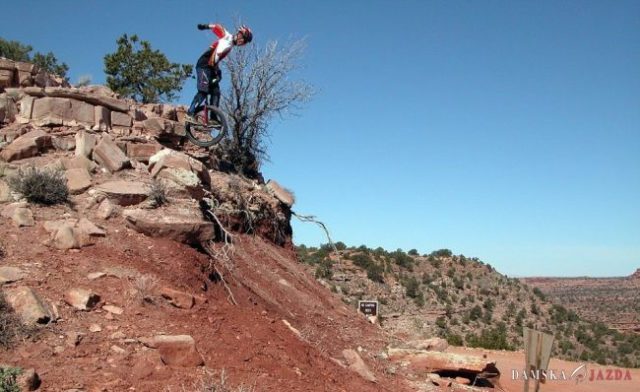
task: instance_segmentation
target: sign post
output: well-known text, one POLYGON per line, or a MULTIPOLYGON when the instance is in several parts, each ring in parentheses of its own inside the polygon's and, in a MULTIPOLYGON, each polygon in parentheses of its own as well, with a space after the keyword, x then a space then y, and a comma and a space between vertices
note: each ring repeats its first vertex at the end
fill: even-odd
POLYGON ((377 321, 378 313, 379 309, 379 305, 378 301, 368 300, 359 300, 358 303, 358 311, 365 315, 369 321, 375 324, 377 321))
POLYGON ((547 334, 524 327, 523 334, 525 349, 525 370, 527 373, 525 379, 524 392, 529 392, 529 382, 532 374, 536 374, 534 378, 535 383, 534 392, 538 392, 540 387, 540 381, 544 382, 544 378, 540 376, 542 370, 547 370, 551 354, 554 339, 553 335, 547 334))

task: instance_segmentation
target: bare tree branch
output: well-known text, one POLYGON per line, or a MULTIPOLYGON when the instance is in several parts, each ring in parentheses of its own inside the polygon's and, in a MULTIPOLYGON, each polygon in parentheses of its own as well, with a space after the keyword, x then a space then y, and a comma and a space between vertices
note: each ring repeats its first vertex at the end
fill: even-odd
POLYGON ((281 45, 276 41, 269 42, 262 48, 254 45, 232 52, 225 64, 230 78, 230 88, 223 98, 222 107, 229 117, 233 136, 233 145, 239 153, 254 157, 259 164, 268 157, 265 144, 270 135, 270 123, 275 116, 284 117, 292 114, 313 96, 313 89, 307 82, 291 80, 293 73, 301 68, 300 61, 306 46, 304 40, 298 40, 286 45, 281 45))

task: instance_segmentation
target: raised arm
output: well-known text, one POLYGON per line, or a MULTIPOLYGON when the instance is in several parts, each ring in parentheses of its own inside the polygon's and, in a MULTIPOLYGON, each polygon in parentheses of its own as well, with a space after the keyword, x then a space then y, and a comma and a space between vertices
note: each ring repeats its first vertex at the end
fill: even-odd
POLYGON ((224 37, 227 33, 223 26, 220 24, 198 24, 198 29, 203 30, 211 29, 214 34, 219 38, 220 38, 224 37))

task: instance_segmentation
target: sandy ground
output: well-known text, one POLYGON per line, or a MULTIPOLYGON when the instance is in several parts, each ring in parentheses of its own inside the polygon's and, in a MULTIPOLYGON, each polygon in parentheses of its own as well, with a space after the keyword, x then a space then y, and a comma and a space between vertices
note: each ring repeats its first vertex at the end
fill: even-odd
MULTIPOLYGON (((549 380, 540 386, 540 391, 559 392, 640 392, 640 369, 628 369, 611 366, 603 366, 593 363, 585 363, 565 361, 551 358, 549 369, 557 370, 556 374, 563 370, 568 378, 575 369, 581 365, 586 364, 586 374, 581 369, 580 373, 585 374, 586 378, 578 383, 575 379, 563 380, 549 380), (600 373, 604 379, 597 379, 600 373), (591 380, 592 371, 595 379, 591 380), (610 381, 607 376, 614 379, 610 381), (616 376, 621 379, 615 380, 616 376)), ((524 381, 521 376, 524 365, 524 353, 520 351, 513 352, 463 348, 459 347, 451 347, 447 351, 470 354, 487 354, 487 358, 494 359, 497 363, 497 367, 501 371, 500 384, 497 389, 509 392, 524 391, 524 381), (518 372, 518 379, 513 379, 513 370, 518 372)), ((533 382, 530 382, 530 392, 534 391, 533 382)))

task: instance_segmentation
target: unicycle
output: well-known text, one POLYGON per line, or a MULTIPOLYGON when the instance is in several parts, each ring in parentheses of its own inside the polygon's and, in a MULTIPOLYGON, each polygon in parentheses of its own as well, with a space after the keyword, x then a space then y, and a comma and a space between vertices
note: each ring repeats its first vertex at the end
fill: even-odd
POLYGON ((220 108, 212 105, 202 105, 196 109, 194 116, 198 122, 194 123, 188 121, 185 123, 186 137, 194 144, 201 147, 210 147, 220 142, 225 136, 229 128, 226 117, 220 108))

